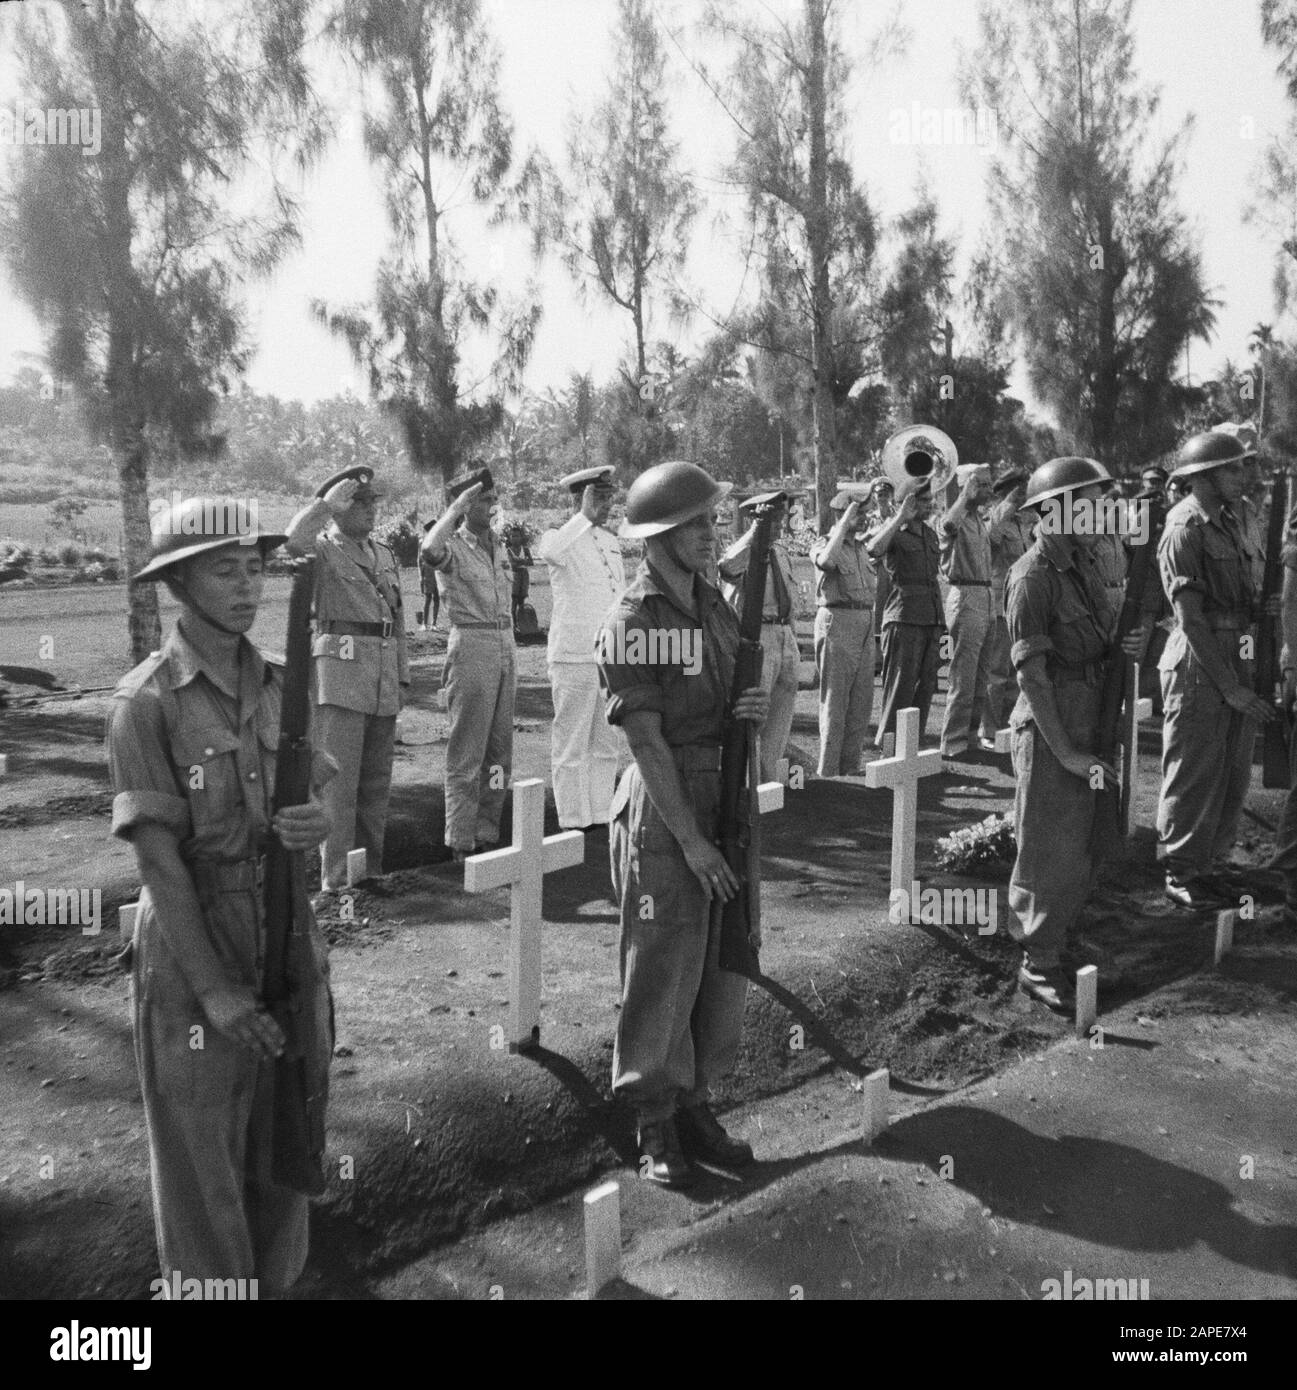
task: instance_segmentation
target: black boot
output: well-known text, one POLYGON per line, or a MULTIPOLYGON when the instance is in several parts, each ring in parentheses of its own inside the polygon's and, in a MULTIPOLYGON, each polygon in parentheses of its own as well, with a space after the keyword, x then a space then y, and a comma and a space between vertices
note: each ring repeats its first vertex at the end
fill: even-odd
POLYGON ((728 1168, 742 1168, 754 1162, 753 1150, 747 1142, 731 1137, 720 1124, 707 1103, 679 1108, 676 1118, 676 1122, 682 1147, 688 1156, 728 1168))

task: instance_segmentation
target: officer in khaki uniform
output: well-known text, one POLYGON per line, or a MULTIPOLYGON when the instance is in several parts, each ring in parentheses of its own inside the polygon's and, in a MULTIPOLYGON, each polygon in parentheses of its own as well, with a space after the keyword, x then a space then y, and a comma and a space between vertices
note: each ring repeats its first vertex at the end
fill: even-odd
POLYGON ((936 534, 928 523, 934 505, 930 484, 924 483, 907 493, 896 512, 877 529, 867 547, 869 554, 883 566, 889 576, 890 591, 883 617, 882 645, 883 665, 883 705, 875 742, 882 749, 888 736, 894 735, 897 711, 909 707, 919 708, 921 734, 926 728, 931 702, 937 688, 941 637, 945 627, 939 583, 940 548, 936 534))
MULTIPOLYGON (((760 737, 760 764, 762 781, 776 781, 779 761, 783 759, 791 732, 799 683, 800 651, 795 628, 794 596, 797 591, 790 558, 784 546, 772 539, 767 576, 761 638, 763 653, 762 683, 769 695, 769 712, 760 737)), ((742 577, 746 572, 756 529, 755 520, 744 535, 726 550, 720 559, 719 570, 726 595, 738 613, 742 606, 742 577)), ((751 514, 755 507, 778 503, 779 511, 773 522, 772 536, 780 534, 790 500, 803 494, 799 491, 776 491, 747 499, 739 504, 738 512, 751 514)))
POLYGON ((857 774, 873 708, 876 658, 874 631, 877 579, 875 565, 867 550, 863 511, 875 488, 870 484, 844 484, 829 503, 838 516, 834 528, 811 549, 816 573, 815 659, 819 676, 820 745, 818 775, 825 778, 857 774))
MULTIPOLYGON (((1060 958, 1081 914, 1097 868, 1092 839, 1097 797, 1092 781, 1096 767, 1115 782, 1116 771, 1097 758, 1099 714, 1104 673, 1112 654, 1118 615, 1110 604, 1094 554, 1100 537, 1071 521, 1073 501, 1090 504, 1102 495, 1110 475, 1093 459, 1071 456, 1051 460, 1030 475, 1024 506, 1052 514, 1037 529, 1034 542, 1008 573, 1006 596, 1006 621, 1021 693, 1010 720, 1015 787, 1014 816, 1017 854, 1010 880, 1011 933, 1025 948, 1018 981, 1022 990, 1058 1012, 1067 1011, 1074 998, 1074 985, 1060 958)), ((1145 635, 1141 628, 1122 644, 1126 653, 1137 657, 1145 635)))
MULTIPOLYGON (((715 560, 714 509, 730 490, 692 463, 668 462, 647 469, 629 489, 622 536, 645 538, 647 558, 605 623, 599 639, 601 677, 608 694, 607 718, 626 732, 634 762, 623 775, 613 802, 610 847, 614 884, 621 901, 621 1003, 613 1062, 613 1092, 636 1108, 642 1176, 667 1186, 684 1186, 693 1178, 685 1155, 733 1167, 752 1162, 752 1148, 727 1134, 709 1109, 709 1088, 731 1067, 740 1043, 747 980, 718 967, 719 929, 713 906, 730 898, 740 887, 716 844, 723 723, 739 644, 739 619, 705 577, 715 560), (635 654, 659 658, 635 663, 635 654)), ((741 695, 734 716, 760 723, 769 703, 761 686, 741 695)))
POLYGON ((332 828, 321 850, 321 885, 326 892, 346 886, 346 854, 355 847, 366 849, 369 873, 381 872, 394 751, 396 718, 410 683, 399 565, 389 547, 371 538, 380 494, 371 468, 355 465, 328 478, 317 491, 315 500, 295 516, 288 527, 288 549, 297 556, 314 552, 316 560, 313 655, 315 743, 335 760, 340 771, 325 793, 332 828))
POLYGON ((1290 784, 1275 841, 1275 852, 1266 866, 1283 874, 1285 903, 1282 922, 1290 930, 1297 927, 1297 737, 1293 736, 1292 721, 1297 705, 1297 504, 1288 515, 1282 555, 1283 577, 1281 608, 1282 645, 1280 662, 1282 670, 1282 702, 1289 719, 1290 784))
POLYGON ((1169 511, 1157 552, 1163 586, 1177 619, 1159 663, 1164 701, 1162 785, 1158 811, 1159 856, 1166 869, 1166 897, 1188 908, 1215 908, 1248 890, 1229 865, 1248 787, 1258 724, 1276 716, 1274 707, 1254 694, 1252 661, 1244 656, 1244 642, 1258 613, 1255 548, 1238 515, 1244 480, 1245 446, 1224 433, 1212 431, 1192 437, 1182 448, 1171 480, 1187 484, 1191 493, 1169 511))
POLYGON ((1011 469, 994 481, 992 490, 997 499, 988 519, 987 532, 991 547, 992 569, 991 592, 991 625, 986 642, 986 686, 975 701, 975 723, 979 725, 984 747, 993 748, 996 734, 1007 722, 1017 698, 1017 683, 1011 660, 1007 624, 1004 614, 1005 591, 1008 572, 1031 544, 1033 527, 1030 516, 1019 510, 1024 502, 1028 473, 1021 469, 1011 469))
POLYGON ((945 602, 945 621, 952 640, 941 741, 942 757, 954 759, 967 752, 974 733, 974 704, 980 692, 985 691, 990 651, 987 644, 992 628, 991 588, 992 584, 991 540, 980 510, 991 494, 991 472, 986 465, 969 464, 956 467, 961 492, 940 523, 941 571, 949 586, 945 602))
MULTIPOLYGON (((161 513, 154 536, 153 556, 135 582, 164 581, 183 608, 165 645, 121 680, 109 711, 106 742, 113 792, 112 832, 133 844, 143 885, 132 945, 131 1001, 134 1041, 148 1136, 154 1219, 163 1279, 258 1279, 262 1293, 283 1291, 297 1280, 307 1256, 307 1198, 274 1183, 269 1173, 274 1116, 273 1059, 283 1051, 283 1034, 262 1004, 264 941, 261 859, 268 837, 275 833, 289 850, 312 851, 326 835, 327 817, 316 793, 308 805, 283 809, 270 821, 283 672, 246 640, 261 598, 263 559, 285 537, 258 531, 244 504, 195 497, 161 513)), ((325 1085, 332 1047, 327 948, 311 920, 318 973, 299 983, 299 1007, 315 1011, 321 1050, 306 1065, 318 1084, 325 1085)), ((315 785, 329 774, 329 759, 317 756, 315 785)))
POLYGON ((445 780, 446 814, 445 843, 461 861, 477 848, 499 843, 500 821, 511 772, 516 670, 512 612, 513 574, 505 544, 492 534, 490 521, 498 499, 490 469, 482 467, 452 482, 447 489, 449 508, 423 540, 422 549, 443 577, 444 603, 451 626, 443 677, 450 723, 445 780))

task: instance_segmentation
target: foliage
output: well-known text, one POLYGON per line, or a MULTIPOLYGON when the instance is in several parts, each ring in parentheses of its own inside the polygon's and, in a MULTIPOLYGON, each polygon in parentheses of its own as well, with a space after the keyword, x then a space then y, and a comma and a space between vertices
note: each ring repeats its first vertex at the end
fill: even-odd
POLYGON ((999 877, 1013 862, 1018 852, 1011 815, 990 815, 976 825, 963 827, 938 840, 936 858, 937 866, 946 872, 999 877))
POLYGON ((418 563, 419 548, 423 537, 421 528, 414 524, 409 517, 403 517, 400 521, 386 530, 382 535, 381 539, 393 552, 399 566, 406 568, 416 567, 418 563))
POLYGON ((82 561, 82 553, 80 547, 69 542, 57 547, 57 556, 60 564, 68 568, 74 568, 80 565, 82 561))

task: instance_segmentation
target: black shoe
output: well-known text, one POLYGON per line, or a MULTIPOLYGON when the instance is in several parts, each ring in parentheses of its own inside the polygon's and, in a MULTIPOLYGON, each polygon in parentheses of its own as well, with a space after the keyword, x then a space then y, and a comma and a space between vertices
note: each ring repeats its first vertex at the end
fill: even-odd
POLYGON ((639 1172, 641 1177, 665 1187, 679 1189, 691 1185, 696 1179, 696 1174, 682 1153, 674 1119, 641 1125, 637 1140, 640 1153, 639 1172))
POLYGON ((1236 898, 1221 884, 1214 882, 1206 875, 1199 875, 1192 878, 1181 880, 1168 876, 1165 882, 1164 894, 1167 899, 1178 906, 1191 910, 1218 910, 1236 904, 1236 898))
POLYGON ((750 1144, 729 1135, 715 1117, 709 1106, 705 1104, 680 1108, 675 1118, 682 1147, 689 1157, 706 1161, 727 1168, 742 1168, 754 1162, 754 1154, 750 1144))
POLYGON ((1019 988, 1038 1002, 1042 1003, 1055 1012, 1067 1014, 1072 1011, 1075 1001, 1075 988, 1073 980, 1062 966, 1037 966, 1025 955, 1017 976, 1019 988))

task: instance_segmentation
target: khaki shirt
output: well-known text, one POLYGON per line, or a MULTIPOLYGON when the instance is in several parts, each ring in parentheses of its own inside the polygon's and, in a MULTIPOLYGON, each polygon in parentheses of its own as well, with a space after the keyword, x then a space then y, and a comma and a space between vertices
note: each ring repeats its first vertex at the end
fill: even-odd
POLYGON ((882 556, 883 565, 892 582, 883 614, 883 624, 901 623, 931 626, 944 626, 944 615, 938 578, 940 563, 940 545, 931 526, 915 517, 896 532, 888 549, 882 556))
MULTIPOLYGON (((239 642, 237 671, 223 655, 215 630, 196 615, 185 611, 161 649, 125 676, 115 691, 107 721, 106 745, 113 792, 112 834, 128 840, 141 825, 156 824, 176 835, 180 855, 192 872, 205 915, 178 936, 163 939, 161 955, 176 966, 195 995, 237 984, 258 987, 262 962, 261 902, 254 863, 262 853, 270 824, 280 712, 283 667, 266 659, 245 638, 239 642)), ((149 902, 143 899, 137 930, 148 942, 159 930, 149 902)), ((314 769, 317 788, 336 772, 336 763, 316 752, 314 769)))
POLYGON ((991 540, 985 523, 975 508, 969 508, 958 526, 943 518, 940 528, 941 575, 952 585, 971 584, 975 583, 989 585, 992 578, 992 563, 991 540))
POLYGON ((1231 621, 1245 626, 1253 617, 1257 593, 1253 570, 1257 557, 1254 545, 1238 519, 1229 520, 1222 509, 1211 515, 1198 497, 1191 495, 1175 505, 1168 514, 1158 549, 1159 568, 1166 596, 1173 601, 1178 593, 1186 591, 1202 593, 1204 614, 1209 621, 1231 621))
POLYGON ((1125 588, 1129 564, 1126 550, 1119 536, 1111 532, 1106 532, 1099 537, 1092 553, 1097 570, 1101 577, 1109 605, 1115 618, 1119 617, 1125 598, 1125 588))
POLYGON ((623 596, 609 614, 598 638, 600 681, 608 695, 607 714, 608 723, 619 726, 628 714, 647 710, 661 714, 663 738, 672 747, 700 744, 720 745, 724 716, 740 641, 738 618, 716 588, 699 576, 694 577, 693 596, 696 613, 683 609, 653 567, 645 560, 623 596), (700 663, 692 675, 687 664, 691 658, 700 663), (637 656, 658 658, 633 660, 637 656))
POLYGON ((400 708, 402 685, 408 685, 410 677, 399 568, 393 552, 380 542, 359 543, 344 535, 334 523, 316 538, 315 616, 317 629, 312 646, 315 701, 378 716, 396 715, 400 708), (328 632, 328 623, 388 624, 389 636, 328 632))
POLYGON ((1116 628, 1116 614, 1111 611, 1102 577, 1091 554, 1070 535, 1040 535, 1010 570, 1006 587, 1006 618, 1015 669, 1039 654, 1045 656, 1050 679, 1094 678, 1094 666, 1108 655, 1116 628))
POLYGON ((816 597, 818 605, 826 607, 841 604, 862 604, 869 608, 874 606, 878 584, 876 567, 866 548, 866 541, 854 534, 846 536, 834 562, 826 567, 823 556, 828 544, 828 537, 823 538, 812 548, 812 560, 816 570, 816 597))
POLYGON ((1008 572, 1029 547, 1033 539, 1033 524, 1016 511, 1012 512, 989 525, 988 534, 991 545, 993 612, 998 615, 1003 613, 1003 599, 1008 572))
POLYGON ((512 632, 512 609, 513 575, 506 547, 497 537, 492 552, 480 544, 468 528, 463 524, 447 538, 445 554, 433 557, 436 569, 445 579, 442 588, 442 603, 452 626, 482 627, 491 626, 512 632))

